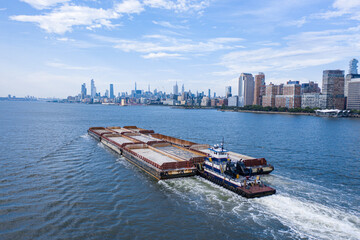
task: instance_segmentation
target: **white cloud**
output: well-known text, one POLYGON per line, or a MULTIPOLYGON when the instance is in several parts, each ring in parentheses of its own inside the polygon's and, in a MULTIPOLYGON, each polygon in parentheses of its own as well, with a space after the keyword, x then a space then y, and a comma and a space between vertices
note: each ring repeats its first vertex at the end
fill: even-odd
POLYGON ((169 22, 165 21, 152 21, 154 24, 169 28, 178 29, 185 29, 189 28, 187 26, 179 25, 174 25, 169 22))
MULTIPOLYGON (((120 3, 115 3, 113 8, 107 9, 97 8, 93 8, 86 6, 80 6, 66 3, 71 0, 21 0, 38 9, 44 9, 62 3, 64 4, 53 9, 49 12, 39 15, 22 15, 10 16, 10 19, 23 22, 30 22, 38 24, 39 27, 50 33, 54 33, 61 34, 72 31, 74 26, 84 26, 90 30, 103 27, 112 28, 120 24, 113 24, 112 20, 120 18, 124 14, 139 14, 145 10, 145 6, 153 8, 162 8, 176 11, 174 12, 196 11, 198 12, 208 6, 209 2, 208 0, 199 1, 195 0, 179 0, 175 1, 165 0, 144 0, 142 4, 139 0, 124 0, 120 3)), ((154 23, 172 28, 180 28, 183 26, 177 25, 173 25, 167 22, 155 22, 154 23)))
POLYGON ((46 65, 51 67, 58 68, 66 70, 90 70, 90 68, 89 67, 73 66, 58 62, 47 62, 46 65))
POLYGON ((302 27, 306 22, 307 24, 307 20, 306 17, 302 17, 302 18, 298 20, 289 21, 283 25, 287 26, 291 26, 302 27))
POLYGON ((209 6, 210 2, 209 0, 178 0, 174 1, 168 0, 144 0, 143 2, 144 4, 153 8, 161 8, 169 10, 173 10, 177 12, 195 11, 196 12, 200 11, 209 6))
POLYGON ((145 40, 137 40, 119 39, 100 36, 96 35, 91 35, 96 39, 101 41, 113 43, 115 48, 119 49, 125 52, 152 53, 207 53, 221 50, 225 50, 238 48, 243 46, 234 46, 237 42, 243 40, 239 38, 216 38, 203 41, 196 42, 192 40, 188 39, 182 39, 174 38, 162 35, 144 35, 145 40), (148 39, 152 41, 146 40, 148 39))
POLYGON ((150 53, 146 55, 141 56, 146 59, 163 58, 180 58, 181 56, 180 54, 174 53, 169 53, 160 52, 156 53, 150 53))
POLYGON ((335 0, 332 6, 334 10, 328 11, 327 12, 313 15, 312 17, 317 18, 329 19, 331 18, 340 17, 345 15, 349 15, 351 19, 360 21, 360 1, 358 0, 335 0))
POLYGON ((137 0, 125 0, 121 3, 117 3, 115 6, 115 11, 119 13, 124 13, 129 14, 136 13, 140 13, 145 10, 144 9, 143 5, 137 0))
POLYGON ((318 66, 331 63, 355 56, 360 54, 360 29, 356 28, 351 28, 343 30, 333 30, 314 32, 305 32, 284 38, 287 44, 283 47, 274 48, 268 47, 250 50, 236 51, 224 55, 221 60, 220 65, 226 67, 226 71, 214 73, 220 75, 233 75, 242 72, 270 71, 275 72, 293 71, 309 67, 318 66))
POLYGON ((356 8, 360 7, 360 1, 358 0, 337 0, 333 3, 333 7, 342 10, 347 11, 351 10, 355 10, 356 8))
POLYGON ((71 39, 64 37, 60 38, 55 38, 59 41, 66 42, 70 42, 68 41, 73 42, 76 40, 72 39, 71 39))
POLYGON ((0 8, 0 11, 6 11, 8 9, 6 8, 0 8))
POLYGON ((59 8, 49 13, 42 15, 36 15, 32 16, 26 15, 11 16, 10 19, 18 21, 26 22, 30 22, 37 23, 39 27, 50 33, 55 33, 62 34, 66 32, 71 31, 73 26, 79 26, 83 25, 90 29, 98 28, 104 26, 110 28, 115 26, 108 19, 118 19, 121 15, 111 9, 108 10, 92 8, 85 6, 81 6, 69 5, 65 4, 59 8))
POLYGON ((223 37, 219 38, 215 38, 211 39, 211 42, 222 44, 223 43, 228 43, 239 42, 245 40, 242 38, 236 38, 226 37, 223 37))
POLYGON ((48 8, 50 7, 58 4, 61 3, 69 2, 71 0, 19 0, 26 3, 27 3, 33 7, 37 9, 43 9, 48 8))

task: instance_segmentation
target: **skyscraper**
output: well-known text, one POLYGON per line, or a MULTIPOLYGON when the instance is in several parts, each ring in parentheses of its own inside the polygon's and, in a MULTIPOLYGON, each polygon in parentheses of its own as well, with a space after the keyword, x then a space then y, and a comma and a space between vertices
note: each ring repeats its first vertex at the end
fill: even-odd
POLYGON ((81 87, 81 98, 84 99, 87 94, 86 84, 84 82, 81 87))
POLYGON ((185 92, 184 85, 183 83, 182 85, 182 89, 181 94, 183 94, 185 92))
POLYGON ((239 80, 239 86, 238 90, 239 94, 239 106, 241 106, 252 105, 254 100, 254 78, 252 74, 248 73, 241 73, 239 80))
POLYGON ((347 100, 347 109, 353 109, 360 110, 360 79, 356 79, 349 82, 349 90, 347 100))
POLYGON ((261 100, 262 96, 261 92, 262 88, 265 88, 265 77, 264 73, 260 72, 256 75, 255 76, 255 81, 254 94, 254 98, 253 105, 261 105, 262 103, 263 102, 261 100))
POLYGON ((349 74, 358 74, 358 71, 357 66, 358 60, 356 59, 352 59, 349 63, 349 74))
POLYGON ((173 87, 173 93, 174 95, 178 95, 178 88, 177 81, 176 83, 173 87))
POLYGON ((110 98, 113 99, 115 98, 113 86, 113 84, 110 84, 110 98))
POLYGON ((209 100, 211 97, 211 91, 212 90, 208 89, 208 94, 209 100))
POLYGON ((340 109, 340 110, 344 109, 345 105, 344 90, 344 71, 340 70, 325 70, 324 69, 323 74, 322 92, 326 97, 326 108, 331 109, 340 109))
POLYGON ((226 86, 225 89, 225 94, 226 98, 228 98, 232 96, 231 91, 231 86, 226 86))
POLYGON ((95 84, 93 79, 91 79, 91 97, 92 99, 95 98, 96 94, 96 89, 95 84))
POLYGON ((239 104, 237 105, 242 107, 243 105, 244 107, 243 102, 243 73, 242 73, 239 78, 238 83, 238 98, 239 104))
POLYGON ((344 94, 345 97, 349 97, 348 96, 349 89, 348 86, 351 81, 356 80, 360 78, 360 74, 358 74, 358 71, 357 66, 358 60, 356 59, 352 59, 349 63, 349 74, 347 74, 345 79, 344 94))

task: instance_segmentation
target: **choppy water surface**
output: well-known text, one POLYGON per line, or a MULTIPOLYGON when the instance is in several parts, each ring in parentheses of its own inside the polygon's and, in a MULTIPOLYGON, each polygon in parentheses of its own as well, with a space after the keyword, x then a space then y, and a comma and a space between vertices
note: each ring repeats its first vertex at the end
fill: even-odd
POLYGON ((332 119, 303 116, 293 116, 223 112, 212 110, 187 110, 164 107, 128 107, 70 104, 13 102, 0 102, 0 239, 142 239, 146 238, 167 239, 313 239, 360 239, 360 119, 332 119), (245 199, 199 177, 176 179, 157 182, 141 171, 88 136, 85 131, 92 126, 119 126, 134 125, 161 133, 201 143, 218 143, 224 137, 228 149, 256 157, 264 157, 276 167, 274 173, 262 178, 277 189, 277 195, 256 199, 245 199))

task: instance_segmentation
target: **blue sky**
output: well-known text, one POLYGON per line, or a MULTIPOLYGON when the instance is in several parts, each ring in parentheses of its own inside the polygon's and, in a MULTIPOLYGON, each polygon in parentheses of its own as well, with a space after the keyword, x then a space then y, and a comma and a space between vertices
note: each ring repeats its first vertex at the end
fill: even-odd
POLYGON ((280 83, 291 79, 303 82, 311 80, 321 84, 322 71, 326 69, 342 69, 347 71, 349 59, 360 57, 360 0, 301 0, 261 0, 253 1, 231 0, 113 0, 109 1, 89 0, 12 0, 0 2, 0 65, 0 96, 14 95, 19 96, 32 95, 40 97, 65 97, 78 94, 82 83, 89 85, 93 77, 98 90, 103 94, 112 82, 116 93, 134 89, 134 81, 142 89, 147 89, 148 85, 159 90, 170 92, 176 81, 194 92, 210 89, 223 96, 226 84, 236 89, 237 79, 241 72, 265 72, 266 82, 280 83))

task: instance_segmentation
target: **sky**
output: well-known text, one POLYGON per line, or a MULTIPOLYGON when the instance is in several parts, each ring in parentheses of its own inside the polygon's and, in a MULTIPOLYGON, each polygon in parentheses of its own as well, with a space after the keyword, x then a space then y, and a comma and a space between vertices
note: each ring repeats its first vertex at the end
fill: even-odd
POLYGON ((267 83, 283 83, 290 79, 302 82, 315 81, 321 85, 322 71, 328 69, 341 69, 347 72, 350 59, 360 57, 360 0, 213 0, 12 0, 0 2, 0 96, 14 95, 20 97, 28 95, 39 97, 58 97, 63 98, 80 94, 81 84, 85 82, 89 92, 90 80, 94 79, 98 91, 102 93, 113 83, 115 92, 131 92, 136 81, 138 89, 154 89, 170 93, 174 84, 184 85, 186 90, 207 92, 209 88, 218 95, 225 95, 225 86, 232 86, 234 95, 236 93, 238 76, 243 72, 255 74, 264 71, 267 83))

